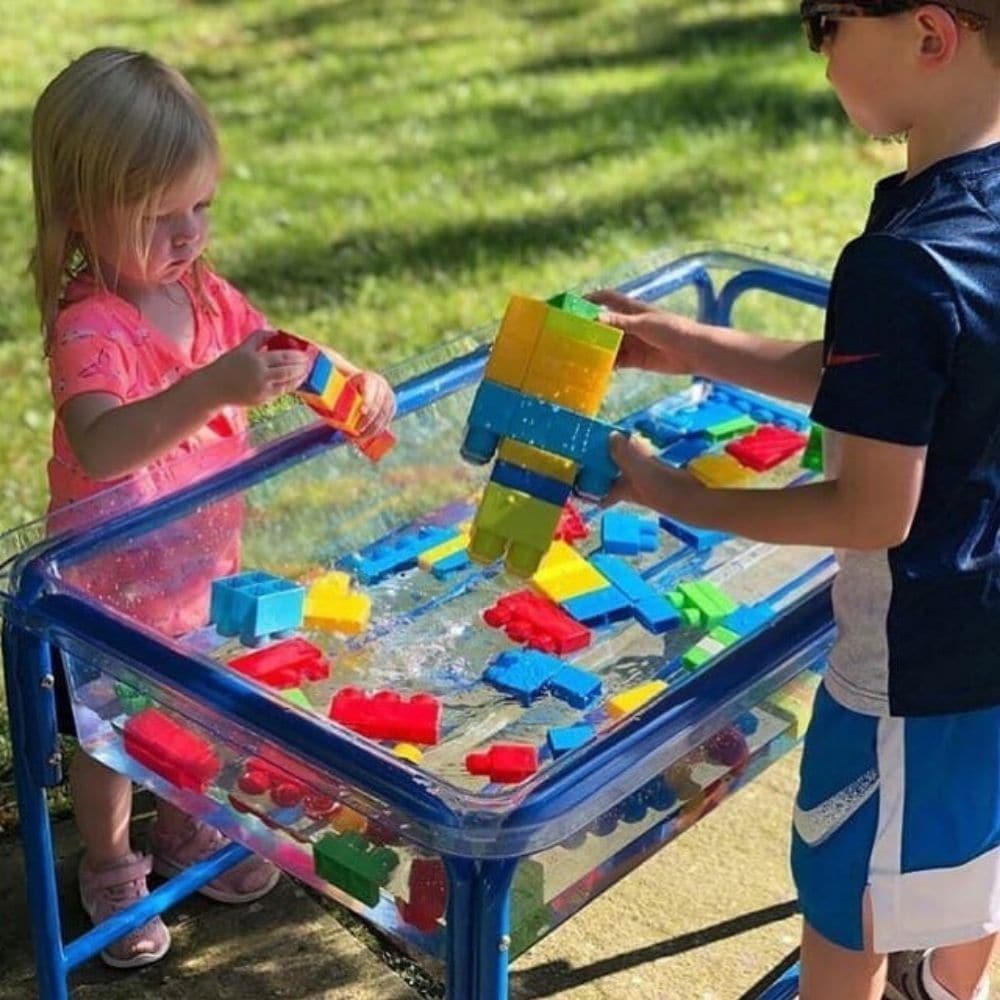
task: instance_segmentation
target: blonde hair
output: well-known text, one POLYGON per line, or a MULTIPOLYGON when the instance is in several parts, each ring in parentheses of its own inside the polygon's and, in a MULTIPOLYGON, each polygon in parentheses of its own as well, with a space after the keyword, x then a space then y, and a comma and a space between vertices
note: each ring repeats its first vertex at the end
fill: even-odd
MULTIPOLYGON (((148 257, 150 236, 149 217, 165 190, 206 166, 218 170, 220 156, 215 124, 200 98, 182 75, 147 53, 105 46, 90 51, 73 61, 46 86, 35 107, 32 120, 32 161, 36 238, 30 265, 47 348, 67 280, 84 269, 90 269, 101 288, 113 288, 114 277, 102 273, 98 243, 99 225, 113 221, 140 260, 148 257)), ((200 285, 200 261, 194 268, 194 280, 200 285)))

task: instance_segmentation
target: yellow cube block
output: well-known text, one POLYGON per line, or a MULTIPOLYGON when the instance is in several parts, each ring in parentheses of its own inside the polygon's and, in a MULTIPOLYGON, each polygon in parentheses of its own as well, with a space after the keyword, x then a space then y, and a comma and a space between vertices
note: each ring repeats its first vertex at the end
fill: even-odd
POLYGON ((702 455, 688 463, 687 469, 705 485, 715 488, 729 487, 743 485, 752 478, 753 473, 742 465, 730 454, 718 454, 702 455))
POLYGON ((613 368, 616 351, 569 337, 551 329, 546 329, 539 338, 534 358, 523 379, 522 391, 526 393, 552 402, 587 416, 595 416, 603 400, 613 368))
POLYGON ((513 295, 510 300, 492 347, 484 374, 485 379, 519 389, 536 349, 538 339, 544 326, 548 308, 544 302, 523 296, 513 295))
POLYGON ((331 572, 313 582, 306 594, 304 612, 304 623, 309 627, 355 635, 367 628, 370 620, 371 598, 366 595, 350 592, 350 577, 347 573, 331 572))

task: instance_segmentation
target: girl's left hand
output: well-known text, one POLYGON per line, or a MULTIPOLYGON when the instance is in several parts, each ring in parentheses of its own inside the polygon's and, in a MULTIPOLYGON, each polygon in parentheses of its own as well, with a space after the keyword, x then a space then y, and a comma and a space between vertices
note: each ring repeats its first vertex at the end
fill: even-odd
POLYGON ((660 460, 651 444, 641 436, 633 435, 629 437, 616 433, 611 436, 610 448, 611 456, 621 471, 621 475, 602 502, 605 507, 624 501, 634 502, 663 514, 685 520, 687 512, 695 508, 698 494, 705 487, 687 472, 675 468, 660 460))
POLYGON ((396 411, 396 399, 392 387, 384 377, 373 371, 363 371, 352 377, 360 390, 363 403, 357 433, 360 438, 373 437, 388 427, 396 411))

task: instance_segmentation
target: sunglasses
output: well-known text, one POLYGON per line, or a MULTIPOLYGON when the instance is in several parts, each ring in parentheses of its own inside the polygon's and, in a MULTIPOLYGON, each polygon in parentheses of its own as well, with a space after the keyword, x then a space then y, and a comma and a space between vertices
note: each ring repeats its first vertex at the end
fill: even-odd
MULTIPOLYGON (((870 3, 832 2, 825 0, 802 0, 800 14, 809 47, 814 52, 820 52, 825 42, 835 34, 837 20, 850 17, 886 17, 914 9, 922 5, 920 0, 874 0, 870 3)), ((935 2, 935 6, 940 6, 951 14, 958 23, 972 30, 981 30, 989 23, 986 16, 949 3, 935 2)))

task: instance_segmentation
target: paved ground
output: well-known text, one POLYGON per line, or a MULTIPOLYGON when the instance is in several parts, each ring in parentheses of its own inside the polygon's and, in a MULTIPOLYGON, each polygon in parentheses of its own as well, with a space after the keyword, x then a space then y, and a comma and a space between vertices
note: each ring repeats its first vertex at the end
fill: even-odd
MULTIPOLYGON (((799 755, 791 754, 522 957, 512 972, 512 994, 515 999, 612 1000, 752 1000, 760 981, 796 947, 799 925, 787 865, 787 819, 799 755)), ((310 896, 286 880, 268 899, 244 908, 229 908, 194 898, 168 916, 175 942, 169 958, 143 972, 121 974, 91 962, 75 979, 74 997, 84 1000, 156 997, 178 1000, 224 1000, 249 997, 300 1000, 416 1000, 420 996, 310 896)), ((8 905, 0 929, 0 1000, 25 1000, 34 995, 34 977, 27 935, 23 872, 19 844, 0 840, 0 899, 8 905)), ((79 933, 85 920, 74 895, 73 874, 77 845, 71 823, 56 827, 69 935, 79 933)))

